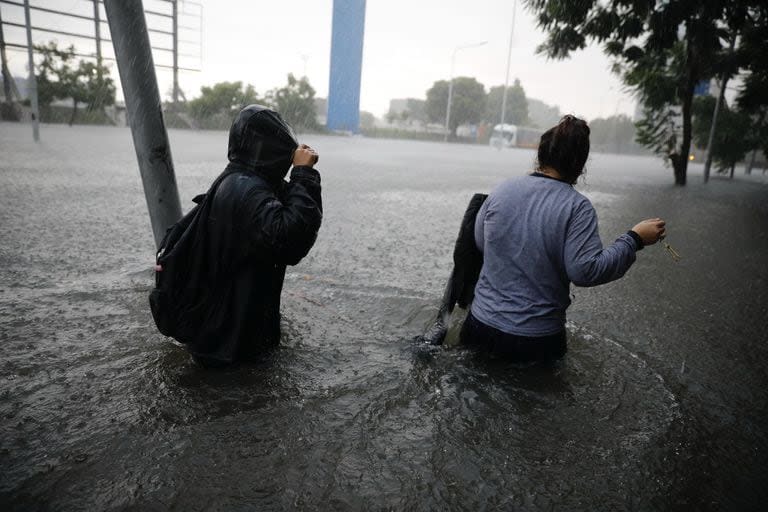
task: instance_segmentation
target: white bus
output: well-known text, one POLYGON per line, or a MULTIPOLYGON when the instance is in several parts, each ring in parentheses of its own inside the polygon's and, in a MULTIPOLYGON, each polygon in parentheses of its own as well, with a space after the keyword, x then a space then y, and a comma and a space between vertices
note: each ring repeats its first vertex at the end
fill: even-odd
POLYGON ((534 148, 538 146, 539 140, 544 131, 540 129, 520 126, 509 124, 499 124, 493 127, 489 143, 491 146, 500 148, 505 147, 523 147, 534 148))

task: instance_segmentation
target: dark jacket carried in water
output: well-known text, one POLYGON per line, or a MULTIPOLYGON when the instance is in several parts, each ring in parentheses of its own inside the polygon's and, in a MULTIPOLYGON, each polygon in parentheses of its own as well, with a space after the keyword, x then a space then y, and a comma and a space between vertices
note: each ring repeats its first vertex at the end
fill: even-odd
POLYGON ((201 312, 206 317, 197 333, 185 342, 189 351, 203 364, 224 364, 254 356, 278 344, 280 335, 280 298, 287 265, 295 265, 307 254, 315 242, 322 218, 320 175, 315 169, 308 167, 293 167, 289 183, 284 180, 298 144, 291 130, 277 113, 257 105, 251 105, 240 112, 230 131, 228 158, 230 163, 209 192, 198 222, 196 256, 202 268, 199 278, 206 291, 201 312))
POLYGON ((436 318, 421 338, 424 342, 434 345, 442 345, 448 331, 450 316, 457 304, 463 309, 468 309, 474 298, 474 292, 483 263, 483 254, 477 247, 475 242, 474 229, 476 217, 481 207, 487 198, 487 194, 475 193, 469 202, 460 226, 453 253, 454 267, 446 285, 440 308, 436 318))

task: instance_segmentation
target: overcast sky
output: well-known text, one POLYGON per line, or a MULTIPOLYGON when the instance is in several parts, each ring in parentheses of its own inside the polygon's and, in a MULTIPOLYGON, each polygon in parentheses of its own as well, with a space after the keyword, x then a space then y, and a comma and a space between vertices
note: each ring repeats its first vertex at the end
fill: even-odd
MULTIPOLYGON (((381 117, 388 109, 390 99, 407 97, 424 98, 427 89, 437 80, 449 78, 453 50, 459 46, 487 41, 484 46, 458 51, 455 63, 455 76, 474 76, 488 88, 504 83, 507 52, 513 12, 513 0, 367 0, 367 6, 362 75, 361 108, 381 117)), ((194 58, 199 52, 199 34, 192 29, 182 33, 182 51, 194 56, 181 58, 181 66, 201 67, 201 72, 181 72, 180 83, 189 98, 198 95, 200 86, 226 80, 239 80, 253 84, 259 93, 285 83, 287 73, 306 74, 320 97, 327 97, 328 91, 332 13, 332 0, 195 0, 202 4, 202 59, 194 58)), ((544 34, 537 29, 532 15, 518 2, 514 32, 510 79, 519 78, 528 96, 559 106, 562 112, 580 115, 589 119, 620 113, 633 114, 636 101, 623 91, 619 79, 609 71, 609 62, 597 46, 578 52, 566 61, 551 61, 535 54, 535 47, 544 40, 544 34)), ((62 30, 89 31, 87 22, 52 17, 34 12, 33 23, 47 24, 62 30)), ((91 3, 85 0, 32 0, 32 5, 55 6, 71 12, 93 13, 91 3)), ((90 53, 88 42, 36 32, 35 43, 55 38, 66 44, 74 41, 84 53, 90 53)), ((9 52, 13 72, 25 74, 25 56, 18 52, 9 52)), ((158 77, 163 95, 171 88, 171 73, 159 68, 158 77)), ((168 4, 154 0, 144 0, 145 8, 168 12, 168 4)), ((2 3, 4 21, 19 16, 22 11, 2 3)), ((156 46, 170 46, 168 37, 154 32, 151 39, 156 46)), ((13 40, 23 37, 23 31, 6 28, 6 39, 13 40)), ((148 16, 150 25, 163 29, 167 19, 148 16)), ((156 63, 169 63, 169 53, 156 51, 156 63)), ((196 13, 196 6, 180 1, 181 10, 196 13)), ((182 24, 194 25, 196 17, 182 18, 182 24)))
MULTIPOLYGON (((409 97, 424 98, 427 89, 437 80, 449 78, 453 50, 458 46, 486 41, 486 45, 457 52, 454 75, 474 76, 487 87, 504 83, 509 36, 512 23, 513 0, 367 0, 367 6, 362 73, 361 108, 380 116, 388 110, 390 99, 409 97)), ((288 72, 303 75, 306 55, 306 74, 320 96, 327 96, 328 90, 332 12, 332 0, 283 0, 278 2, 228 1, 204 1, 204 48, 202 80, 208 82, 225 79, 245 79, 260 91, 283 83, 288 72)), ((528 95, 559 106, 562 110, 592 118, 618 113, 634 113, 634 99, 622 92, 620 81, 609 70, 609 62, 597 46, 577 53, 567 61, 554 61, 535 55, 535 47, 544 40, 544 34, 536 28, 533 16, 518 3, 511 61, 511 79, 519 78, 528 95)))

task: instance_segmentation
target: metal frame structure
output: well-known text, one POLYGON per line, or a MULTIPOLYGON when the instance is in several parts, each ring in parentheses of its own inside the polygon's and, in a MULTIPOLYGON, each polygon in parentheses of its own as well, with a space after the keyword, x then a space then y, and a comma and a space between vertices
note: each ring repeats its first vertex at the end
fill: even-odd
MULTIPOLYGON (((95 42, 96 54, 87 54, 75 51, 75 55, 84 58, 95 58, 100 65, 105 60, 115 61, 115 58, 102 55, 102 42, 112 43, 111 38, 102 35, 102 24, 108 21, 101 16, 101 8, 104 4, 104 0, 81 0, 93 4, 93 15, 91 16, 30 4, 29 0, 0 0, 0 56, 6 103, 11 103, 14 96, 17 102, 21 101, 18 89, 7 65, 6 50, 27 52, 30 70, 30 100, 32 104, 32 117, 35 140, 39 140, 37 124, 39 119, 34 72, 34 43, 33 32, 59 35, 95 42), (74 19, 87 21, 93 23, 93 33, 76 32, 35 25, 32 20, 32 12, 44 13, 70 20, 74 19), (24 9, 25 24, 3 20, 2 14, 2 6, 9 6, 24 9), (4 26, 25 29, 27 36, 25 44, 7 41, 4 36, 4 26)), ((172 100, 174 105, 178 103, 180 96, 185 99, 183 92, 179 87, 178 76, 179 71, 200 72, 200 68, 179 66, 179 56, 198 59, 202 63, 202 3, 188 0, 155 0, 155 2, 170 4, 170 12, 162 12, 158 10, 144 9, 145 17, 163 18, 170 21, 172 26, 171 31, 147 26, 147 32, 172 37, 171 48, 157 45, 151 46, 151 50, 172 53, 172 65, 154 64, 158 68, 164 68, 173 70, 172 100), (186 45, 198 45, 197 53, 181 53, 179 49, 180 43, 186 45), (186 20, 199 20, 196 27, 178 23, 181 16, 186 20), (191 32, 198 32, 198 41, 185 35, 191 32), (188 5, 193 10, 187 11, 188 5), (181 2, 181 13, 179 8, 181 2)))

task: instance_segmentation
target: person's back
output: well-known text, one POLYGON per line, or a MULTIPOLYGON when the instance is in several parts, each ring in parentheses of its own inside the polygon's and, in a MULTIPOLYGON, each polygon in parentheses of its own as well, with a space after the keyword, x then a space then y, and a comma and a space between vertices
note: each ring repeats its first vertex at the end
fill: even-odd
POLYGON ((475 238, 484 254, 484 262, 479 279, 472 310, 476 317, 487 324, 507 332, 524 336, 539 336, 553 334, 560 331, 564 322, 565 308, 570 303, 568 291, 569 278, 563 242, 567 239, 571 219, 578 210, 591 208, 588 200, 567 183, 550 178, 542 174, 535 174, 505 181, 489 195, 478 216, 482 220, 476 223, 475 238))
POLYGON ((207 253, 209 289, 204 326, 195 340, 186 346, 199 362, 209 365, 219 365, 250 358, 278 344, 280 335, 280 300, 286 265, 295 265, 308 253, 315 241, 322 217, 320 174, 312 167, 317 155, 307 146, 299 146, 289 128, 275 112, 252 104, 241 112, 230 130, 229 154, 230 163, 212 199, 210 214, 206 219, 205 249, 207 253), (290 183, 283 179, 293 162, 290 183))
POLYGON ((482 346, 491 351, 505 353, 520 361, 558 358, 566 351, 565 321, 567 308, 570 304, 569 285, 593 286, 620 278, 634 262, 636 251, 658 240, 664 234, 664 222, 659 219, 645 220, 621 236, 610 246, 603 248, 598 232, 596 213, 588 199, 573 189, 573 184, 581 174, 589 152, 589 129, 585 122, 567 115, 561 123, 543 134, 538 153, 538 172, 502 183, 489 196, 478 213, 475 224, 475 240, 483 255, 483 265, 475 291, 475 297, 461 336, 464 344, 482 346))

